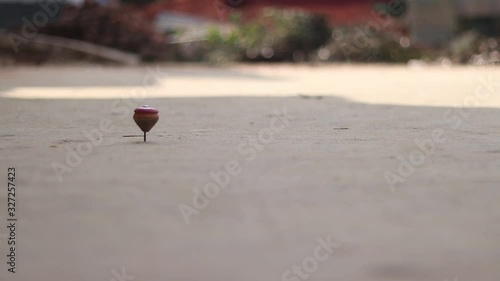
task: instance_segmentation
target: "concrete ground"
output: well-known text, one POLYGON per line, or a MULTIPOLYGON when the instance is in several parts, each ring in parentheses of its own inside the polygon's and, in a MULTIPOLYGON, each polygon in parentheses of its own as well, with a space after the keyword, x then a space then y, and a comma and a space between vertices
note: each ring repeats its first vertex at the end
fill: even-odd
POLYGON ((387 66, 317 66, 264 65, 215 68, 196 66, 174 66, 123 68, 85 65, 77 67, 21 67, 0 69, 0 156, 1 162, 0 221, 7 226, 7 168, 16 167, 16 274, 7 272, 8 228, 0 227, 0 280, 37 281, 219 280, 258 281, 286 280, 357 281, 439 281, 450 280, 498 281, 500 277, 500 117, 500 69, 387 66), (160 110, 160 120, 144 144, 131 116, 134 107, 147 103, 160 110), (329 238, 336 247, 324 247, 329 238))

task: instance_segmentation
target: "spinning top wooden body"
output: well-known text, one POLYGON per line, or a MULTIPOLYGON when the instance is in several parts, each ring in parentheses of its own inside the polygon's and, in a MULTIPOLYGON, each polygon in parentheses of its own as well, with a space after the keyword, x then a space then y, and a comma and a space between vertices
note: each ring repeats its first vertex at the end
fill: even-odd
POLYGON ((159 112, 158 110, 147 105, 145 105, 137 108, 134 110, 134 114, 133 118, 136 123, 144 133, 144 141, 146 141, 146 133, 150 131, 158 121, 159 119, 159 112))

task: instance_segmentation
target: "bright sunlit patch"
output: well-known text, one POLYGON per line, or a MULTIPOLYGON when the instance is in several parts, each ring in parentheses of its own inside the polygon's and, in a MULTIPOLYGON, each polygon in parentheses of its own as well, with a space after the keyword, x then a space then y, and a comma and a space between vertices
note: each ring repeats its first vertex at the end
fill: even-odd
MULTIPOLYGON (((189 71, 181 70, 171 67, 164 69, 171 74, 160 80, 158 84, 153 86, 114 86, 40 87, 12 86, 0 92, 0 97, 27 99, 127 99, 172 98, 221 97, 284 97, 315 96, 332 97, 331 101, 335 102, 335 98, 343 100, 369 104, 403 105, 416 106, 438 106, 449 107, 473 105, 479 107, 500 108, 500 86, 495 79, 500 76, 500 70, 487 68, 428 66, 424 65, 420 68, 412 68, 405 66, 341 66, 315 67, 284 65, 274 66, 256 65, 258 66, 238 66, 215 73, 213 68, 193 68, 189 71)), ((81 69, 68 70, 76 77, 81 77, 81 69)), ((56 75, 52 78, 54 84, 59 81, 56 75)), ((0 77, 0 84, 6 82, 0 77)), ((110 70, 108 74, 113 75, 114 71, 110 70)), ((115 80, 120 78, 119 72, 115 80)))
POLYGON ((131 88, 125 87, 20 87, 4 92, 0 92, 1 97, 9 98, 30 99, 109 99, 120 98, 125 95, 123 93, 131 92, 131 88))

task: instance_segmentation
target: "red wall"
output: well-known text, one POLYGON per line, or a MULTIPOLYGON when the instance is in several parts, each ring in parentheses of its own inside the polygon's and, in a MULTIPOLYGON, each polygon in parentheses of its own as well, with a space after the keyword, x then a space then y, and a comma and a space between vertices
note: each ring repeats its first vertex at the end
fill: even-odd
MULTIPOLYGON (((244 18, 251 18, 258 14, 263 7, 273 6, 289 8, 301 8, 326 15, 333 24, 337 24, 361 22, 365 21, 370 18, 370 12, 373 8, 373 4, 382 1, 370 0, 243 0, 243 4, 239 7, 235 9, 243 13, 244 18)), ((224 0, 171 0, 154 4, 147 8, 145 12, 150 17, 163 10, 175 11, 203 16, 218 20, 223 20, 227 19, 226 6, 221 2, 224 0)))

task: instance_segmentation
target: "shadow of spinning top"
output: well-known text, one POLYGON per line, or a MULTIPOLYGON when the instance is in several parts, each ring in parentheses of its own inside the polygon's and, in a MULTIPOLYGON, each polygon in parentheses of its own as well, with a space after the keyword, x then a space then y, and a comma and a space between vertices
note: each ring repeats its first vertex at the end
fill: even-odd
POLYGON ((144 133, 144 142, 146 142, 146 133, 150 131, 158 121, 159 119, 159 112, 158 110, 147 105, 145 105, 137 108, 134 110, 134 114, 133 118, 136 123, 144 133))

